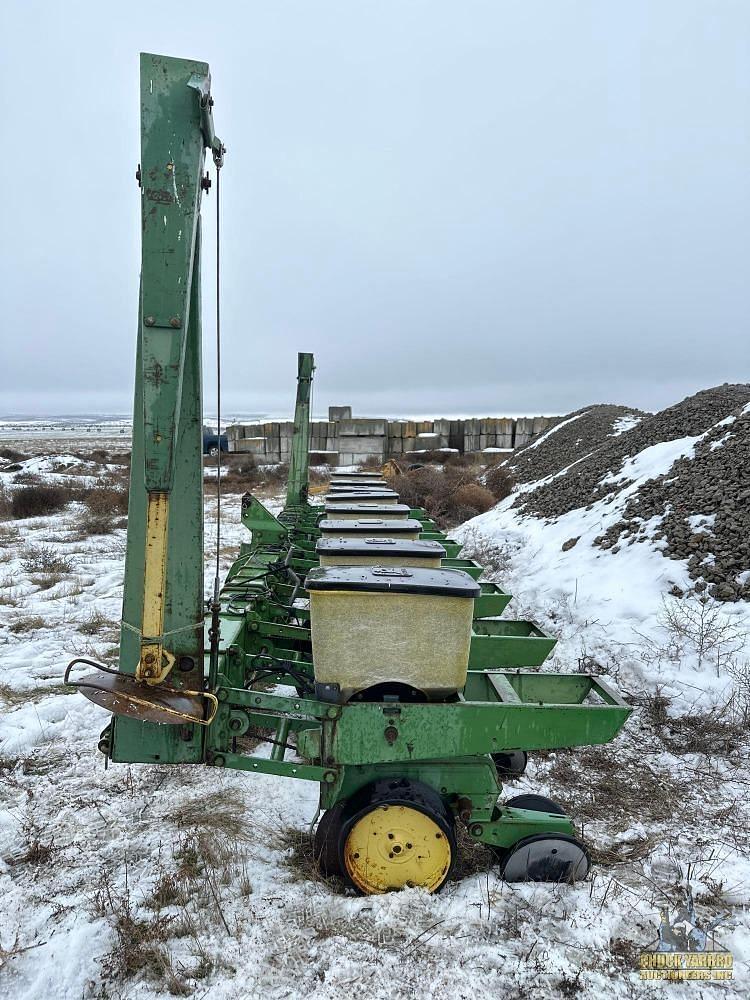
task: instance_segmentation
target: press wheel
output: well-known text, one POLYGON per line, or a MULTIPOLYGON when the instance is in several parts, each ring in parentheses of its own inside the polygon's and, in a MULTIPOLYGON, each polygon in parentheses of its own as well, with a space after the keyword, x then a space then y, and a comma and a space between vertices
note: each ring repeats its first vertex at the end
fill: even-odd
POLYGON ((325 812, 319 821, 315 831, 313 847, 314 858, 320 872, 324 877, 343 876, 339 856, 342 817, 344 806, 344 802, 339 802, 325 812))
POLYGON ((528 761, 528 756, 526 752, 522 750, 508 750, 506 751, 496 751, 491 754, 494 763, 498 774, 501 778, 513 779, 522 776, 526 769, 528 761))
POLYGON ((340 860, 343 874, 358 891, 364 894, 379 894, 408 887, 422 887, 433 893, 439 891, 449 876, 456 854, 456 843, 453 817, 440 798, 432 789, 420 782, 404 779, 381 780, 365 788, 352 799, 346 809, 340 837, 340 860))
POLYGON ((522 882, 527 881, 542 882, 571 883, 582 880, 588 873, 591 863, 589 854, 584 844, 572 836, 560 833, 544 833, 525 838, 517 842, 508 852, 502 867, 502 876, 506 882, 522 882))

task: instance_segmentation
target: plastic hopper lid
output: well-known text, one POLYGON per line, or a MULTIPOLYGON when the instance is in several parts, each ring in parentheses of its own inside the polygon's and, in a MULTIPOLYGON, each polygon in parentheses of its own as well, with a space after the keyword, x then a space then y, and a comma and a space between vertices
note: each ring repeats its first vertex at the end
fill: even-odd
POLYGON ((305 584, 306 590, 313 592, 336 591, 371 592, 387 592, 467 598, 472 599, 480 595, 480 586, 468 574, 456 569, 438 569, 414 567, 383 567, 379 566, 355 567, 336 566, 315 568, 308 572, 305 584))
POLYGON ((409 557, 422 556, 426 558, 443 558, 447 555, 444 548, 437 540, 416 540, 389 538, 321 538, 316 545, 316 553, 328 555, 363 556, 371 556, 375 561, 382 556, 397 557, 395 556, 409 557))
POLYGON ((369 532, 386 533, 391 536, 401 533, 407 533, 421 532, 422 526, 420 522, 414 519, 405 519, 399 520, 376 518, 361 518, 357 519, 325 518, 319 522, 318 528, 322 531, 339 531, 345 535, 350 532, 369 532))
POLYGON ((330 493, 325 495, 325 501, 347 502, 345 501, 357 502, 360 498, 377 499, 390 499, 397 498, 398 494, 394 491, 390 490, 378 490, 366 491, 350 490, 330 493))
POLYGON ((393 515, 399 514, 404 515, 409 513, 410 508, 402 504, 372 504, 356 503, 346 504, 343 503, 339 504, 326 504, 326 513, 334 517, 339 513, 360 514, 366 519, 369 514, 387 519, 393 519, 393 515))

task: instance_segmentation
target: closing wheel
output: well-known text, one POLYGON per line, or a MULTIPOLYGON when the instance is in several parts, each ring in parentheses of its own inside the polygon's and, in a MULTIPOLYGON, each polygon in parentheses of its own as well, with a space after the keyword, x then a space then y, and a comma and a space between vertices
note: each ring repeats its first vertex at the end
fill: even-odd
POLYGON ((386 779, 369 786, 351 800, 342 827, 340 856, 343 872, 357 890, 365 894, 378 894, 407 887, 422 887, 431 892, 438 892, 447 879, 456 855, 456 844, 453 817, 438 795, 426 785, 406 779, 386 779))
POLYGON ((526 769, 528 760, 528 756, 526 752, 522 750, 508 750, 506 751, 496 751, 491 754, 494 763, 498 774, 501 778, 516 778, 522 776, 526 769))
POLYGON ((585 878, 590 868, 590 857, 585 846, 573 836, 555 833, 544 833, 522 839, 511 848, 502 867, 502 876, 506 882, 522 882, 526 881, 541 882, 572 883, 585 878))
POLYGON ((320 872, 324 877, 343 876, 339 856, 339 844, 344 803, 339 802, 325 812, 319 821, 314 836, 313 851, 315 860, 320 872))
POLYGON ((505 802, 503 806, 530 810, 558 815, 566 815, 565 810, 557 803, 553 800, 541 795, 530 793, 525 793, 513 797, 505 802))

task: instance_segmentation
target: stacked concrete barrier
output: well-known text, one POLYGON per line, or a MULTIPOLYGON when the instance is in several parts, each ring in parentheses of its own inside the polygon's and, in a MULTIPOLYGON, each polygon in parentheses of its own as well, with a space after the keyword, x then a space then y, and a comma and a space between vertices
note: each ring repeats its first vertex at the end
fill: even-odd
MULTIPOLYGON (((416 461, 422 452, 449 449, 462 454, 481 452, 505 452, 523 446, 534 436, 542 432, 554 418, 545 416, 512 418, 508 417, 473 418, 456 420, 441 418, 425 421, 391 420, 380 418, 351 418, 351 407, 330 407, 328 421, 312 421, 310 451, 314 463, 336 466, 360 465, 371 459, 383 462, 390 458, 412 458, 416 461)), ((294 424, 290 421, 249 424, 234 424, 227 428, 230 453, 251 453, 259 463, 275 464, 289 461, 294 424)))

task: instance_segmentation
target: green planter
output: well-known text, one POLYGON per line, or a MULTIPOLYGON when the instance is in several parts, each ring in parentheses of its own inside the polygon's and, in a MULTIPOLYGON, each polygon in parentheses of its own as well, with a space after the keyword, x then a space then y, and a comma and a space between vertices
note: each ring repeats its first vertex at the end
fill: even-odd
POLYGON ((512 620, 499 621, 487 620, 474 621, 470 650, 469 665, 471 669, 481 669, 491 667, 536 667, 542 664, 555 646, 557 640, 547 635, 532 622, 512 620))
POLYGON ((474 615, 475 619, 493 618, 502 614, 513 596, 505 593, 496 583, 482 582, 480 596, 475 598, 474 615))

